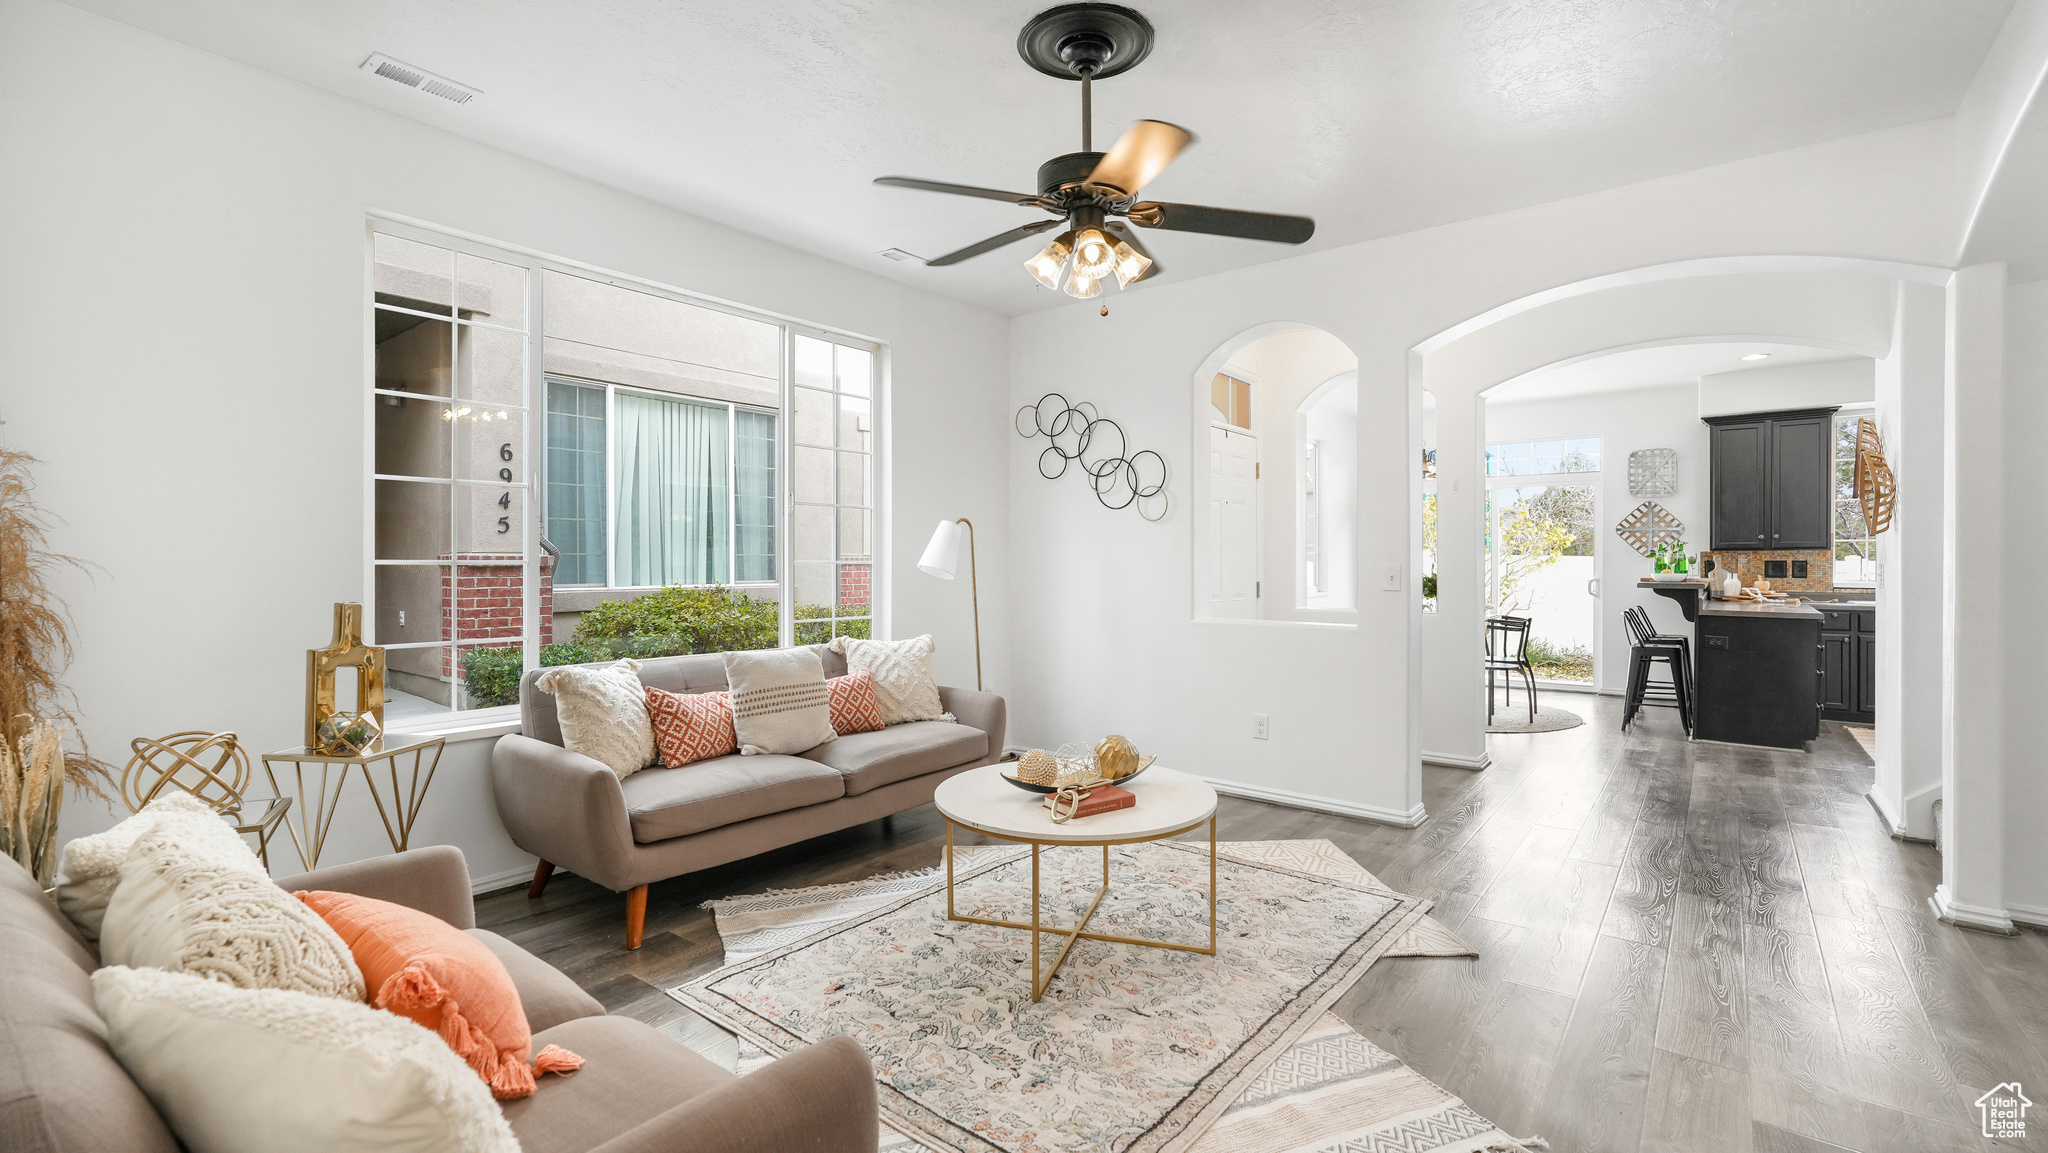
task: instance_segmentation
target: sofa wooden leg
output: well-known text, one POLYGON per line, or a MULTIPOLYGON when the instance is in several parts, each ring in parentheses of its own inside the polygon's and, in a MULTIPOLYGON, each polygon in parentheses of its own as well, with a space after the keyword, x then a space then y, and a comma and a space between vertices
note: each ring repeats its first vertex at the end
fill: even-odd
POLYGON ((534 877, 529 887, 528 894, 529 899, 537 899, 542 896, 546 886, 555 868, 553 864, 545 860, 540 860, 537 866, 534 877))
POLYGON ((641 948, 643 937, 648 890, 648 886, 643 884, 628 891, 626 901, 627 922, 626 933, 626 946, 629 950, 641 948))

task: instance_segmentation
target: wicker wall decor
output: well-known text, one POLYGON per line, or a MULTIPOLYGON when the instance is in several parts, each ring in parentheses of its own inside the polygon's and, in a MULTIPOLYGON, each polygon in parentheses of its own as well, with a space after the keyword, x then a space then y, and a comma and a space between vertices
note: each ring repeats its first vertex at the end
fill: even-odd
POLYGON ((1062 394, 1048 393, 1035 404, 1021 407, 1012 421, 1017 433, 1028 439, 1043 435, 1050 443, 1040 454, 1038 465, 1041 476, 1051 480, 1063 476, 1069 464, 1078 461, 1100 503, 1113 510, 1135 506, 1140 516, 1149 521, 1161 521, 1168 511, 1167 466, 1162 454, 1150 449, 1133 452, 1120 425, 1101 415, 1091 402, 1070 403, 1062 394))
POLYGON ((1677 450, 1667 448, 1653 448, 1632 452, 1628 458, 1629 492, 1631 496, 1646 497, 1671 496, 1677 492, 1677 450))
POLYGON ((1645 557, 1653 556, 1659 544, 1676 543, 1682 539, 1685 526, 1669 511, 1653 501, 1646 501, 1627 514, 1616 526, 1616 532, 1626 544, 1645 557))
POLYGON ((1860 418, 1858 428, 1854 481, 1855 494, 1860 500, 1867 527, 1873 538, 1889 529, 1895 503, 1895 480, 1883 454, 1881 441, 1874 421, 1868 418, 1860 418))

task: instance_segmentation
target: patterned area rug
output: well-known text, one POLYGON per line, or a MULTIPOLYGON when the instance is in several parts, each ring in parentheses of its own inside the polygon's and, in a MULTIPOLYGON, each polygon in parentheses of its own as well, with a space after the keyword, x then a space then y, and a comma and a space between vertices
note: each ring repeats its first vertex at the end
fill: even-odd
MULTIPOLYGON (((945 920, 943 877, 910 876, 715 902, 730 964, 670 993, 742 1037, 742 1071, 796 1046, 841 1031, 860 1039, 877 1063, 885 1121, 883 1149, 1209 1153, 1310 1150, 1466 1153, 1543 1148, 1517 1141, 1323 1011, 1396 941, 1469 952, 1446 932, 1411 939, 1424 903, 1354 881, 1366 873, 1323 841, 1228 845, 1220 873, 1223 934, 1218 957, 1083 941, 1039 1004, 1028 1001, 1028 945, 1022 932, 945 920), (1317 866, 1331 876, 1268 862, 1269 856, 1317 866)), ((1190 941, 1206 937, 1206 846, 1159 844, 1117 849, 1112 888, 1092 928, 1190 941)), ((1029 853, 997 845, 956 863, 964 911, 1011 918, 1028 917, 1029 853)), ((1084 908, 1100 875, 1095 851, 1064 850, 1044 856, 1049 919, 1068 920, 1084 908)))

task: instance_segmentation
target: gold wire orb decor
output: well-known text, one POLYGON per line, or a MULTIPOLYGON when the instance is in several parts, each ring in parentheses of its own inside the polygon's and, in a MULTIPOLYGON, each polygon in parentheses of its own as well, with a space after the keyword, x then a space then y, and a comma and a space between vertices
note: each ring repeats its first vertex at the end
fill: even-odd
POLYGON ((1890 528, 1895 502, 1895 480, 1883 454, 1882 445, 1875 422, 1868 418, 1860 418, 1858 424, 1854 481, 1855 494, 1860 501, 1868 530, 1873 538, 1890 528))
POLYGON ((121 798, 131 811, 139 811, 168 787, 192 794, 221 813, 238 813, 251 775, 251 765, 234 732, 178 732, 161 738, 137 738, 130 742, 133 755, 124 769, 121 781, 121 798))

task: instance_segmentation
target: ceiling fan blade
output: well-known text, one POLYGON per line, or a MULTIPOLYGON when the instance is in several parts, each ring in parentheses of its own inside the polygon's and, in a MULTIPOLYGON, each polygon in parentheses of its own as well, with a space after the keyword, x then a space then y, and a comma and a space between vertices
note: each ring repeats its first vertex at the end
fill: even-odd
POLYGON ((1019 193, 964 185, 893 176, 874 179, 875 184, 1002 201, 1027 206, 1038 206, 1042 199, 1034 194, 1019 193))
POLYGON ((1132 223, 1145 227, 1219 235, 1292 244, 1301 244, 1313 236, 1315 225, 1311 218, 1203 206, 1160 202, 1134 204, 1126 214, 1132 223))
POLYGON ((1152 263, 1132 284, 1155 276, 1162 272, 1162 266, 1141 242, 1133 229, 1119 221, 1107 221, 1104 228, 1118 239, 1126 243, 1152 263))
POLYGON ((1031 223, 1002 233, 943 256, 926 261, 926 265, 935 267, 951 265, 1011 244, 1064 223, 1060 218, 1031 223))
POLYGON ((1088 179, 1088 183, 1108 185, 1124 192, 1126 196, 1135 196, 1143 186, 1159 175, 1194 138, 1193 134, 1176 125, 1156 120, 1140 120, 1124 133, 1098 163, 1088 179))

